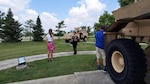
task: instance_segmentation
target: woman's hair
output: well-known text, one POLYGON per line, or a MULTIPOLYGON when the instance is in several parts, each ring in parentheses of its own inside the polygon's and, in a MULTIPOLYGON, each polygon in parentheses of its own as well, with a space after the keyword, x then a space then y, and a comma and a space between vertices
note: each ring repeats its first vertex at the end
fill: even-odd
POLYGON ((53 31, 52 33, 52 29, 49 29, 49 33, 52 37, 53 31))

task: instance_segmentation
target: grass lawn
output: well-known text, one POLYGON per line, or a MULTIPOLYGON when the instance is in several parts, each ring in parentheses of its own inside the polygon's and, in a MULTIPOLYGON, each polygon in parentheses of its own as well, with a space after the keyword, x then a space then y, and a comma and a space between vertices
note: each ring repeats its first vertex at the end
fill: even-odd
POLYGON ((54 62, 48 62, 47 59, 36 61, 28 63, 26 64, 30 67, 29 68, 22 70, 17 71, 15 67, 8 69, 0 71, 0 84, 4 84, 4 83, 20 81, 27 80, 42 78, 49 77, 58 76, 62 75, 73 74, 75 72, 88 71, 92 70, 96 70, 97 68, 96 69, 95 55, 71 55, 73 56, 58 57, 54 58, 54 62))
MULTIPOLYGON (((47 62, 47 59, 36 61, 28 63, 26 64, 30 67, 29 68, 22 70, 17 71, 15 67, 10 68, 5 70, 1 70, 0 73, 0 84, 3 84, 11 82, 15 82, 19 81, 35 79, 42 78, 58 76, 63 75, 72 74, 75 72, 86 71, 97 70, 95 59, 95 55, 71 55, 73 56, 68 56, 58 57, 54 58, 54 62, 47 62)), ((0 43, 0 60, 2 60, 14 58, 21 56, 29 56, 39 54, 45 54, 47 53, 46 42, 31 42, 23 41, 25 42, 15 43, 0 43)), ((56 49, 54 53, 59 52, 68 52, 73 51, 71 45, 64 42, 64 40, 60 39, 62 40, 55 40, 55 45, 56 49)), ((93 50, 95 50, 95 46, 94 43, 79 42, 78 45, 78 51, 93 50)), ((91 41, 95 40, 93 38, 89 38, 90 42, 91 41)), ((143 50, 147 45, 142 45, 143 50)))
MULTIPOLYGON (((12 43, 0 43, 0 61, 3 60, 14 58, 16 58, 20 56, 30 56, 40 54, 46 54, 47 52, 46 43, 45 41, 41 42, 36 42, 22 41, 24 42, 12 43)), ((62 39, 58 40, 57 39, 54 41, 56 49, 54 52, 54 53, 59 52, 68 52, 73 51, 72 46, 68 43, 64 43, 66 42, 62 39)), ((82 42, 83 41, 79 42, 77 47, 79 48, 76 50, 81 51, 86 51, 95 50, 95 45, 94 43, 82 42)), ((95 41, 95 38, 94 37, 90 37, 89 36, 88 41, 93 42, 95 41)), ((148 46, 146 45, 145 45, 140 46, 144 49, 148 46)))
POLYGON ((87 41, 94 42, 95 42, 95 36, 89 36, 87 39, 87 41))
MULTIPOLYGON (((0 60, 10 59, 12 58, 16 58, 20 56, 28 56, 40 54, 46 54, 47 52, 46 42, 45 41, 41 42, 36 42, 22 41, 24 42, 12 43, 0 43, 0 60)), ((70 44, 66 43, 65 42, 63 39, 59 39, 61 40, 56 40, 54 41, 56 49, 54 53, 59 52, 68 52, 73 51, 72 46, 70 44)), ((82 51, 89 50, 87 51, 91 50, 95 50, 95 46, 94 43, 79 42, 77 48, 78 46, 78 51, 82 51)))

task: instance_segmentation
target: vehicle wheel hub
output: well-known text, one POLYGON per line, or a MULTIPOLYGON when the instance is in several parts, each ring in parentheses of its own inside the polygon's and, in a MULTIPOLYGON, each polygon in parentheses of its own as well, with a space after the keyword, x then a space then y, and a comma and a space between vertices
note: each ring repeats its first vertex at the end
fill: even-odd
POLYGON ((112 55, 112 56, 111 60, 112 64, 113 67, 116 72, 121 73, 124 69, 124 59, 122 54, 118 51, 114 51, 112 55))

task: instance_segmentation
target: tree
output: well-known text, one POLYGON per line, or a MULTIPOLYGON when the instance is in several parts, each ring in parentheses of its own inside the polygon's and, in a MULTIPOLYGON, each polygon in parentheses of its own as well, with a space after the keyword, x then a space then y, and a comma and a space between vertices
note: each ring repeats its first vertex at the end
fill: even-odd
POLYGON ((4 43, 5 42, 19 42, 23 39, 21 37, 23 36, 21 32, 22 32, 23 28, 21 28, 21 24, 17 21, 15 21, 14 17, 13 19, 13 14, 10 8, 9 9, 7 15, 5 16, 3 28, 2 26, 1 31, 1 37, 4 43))
POLYGON ((91 29, 93 29, 89 26, 88 25, 87 30, 88 35, 92 34, 91 33, 91 29))
POLYGON ((36 22, 36 24, 33 28, 33 41, 43 41, 43 37, 42 37, 44 34, 44 30, 42 28, 40 17, 38 15, 36 22))
POLYGON ((0 11, 0 29, 4 23, 4 15, 6 14, 0 11))
POLYGON ((34 24, 33 20, 29 19, 31 20, 27 20, 25 23, 25 27, 24 32, 25 36, 29 36, 30 37, 30 41, 31 41, 32 33, 33 28, 35 24, 34 24))
POLYGON ((60 30, 60 32, 53 35, 58 36, 62 36, 67 32, 60 30))
POLYGON ((114 19, 113 15, 110 14, 106 11, 105 11, 102 16, 99 17, 99 22, 94 24, 95 31, 98 31, 101 25, 105 26, 105 28, 107 28, 115 21, 115 17, 114 19))
POLYGON ((109 14, 106 10, 102 16, 100 16, 99 21, 100 25, 105 25, 103 26, 108 27, 114 22, 115 18, 114 19, 113 15, 109 14))
POLYGON ((59 25, 56 25, 56 29, 57 27, 56 31, 59 36, 58 35, 58 39, 60 39, 61 30, 59 29, 64 28, 66 27, 64 23, 64 21, 62 21, 57 24, 59 25))
POLYGON ((0 38, 4 37, 3 36, 3 33, 2 28, 4 25, 4 15, 6 14, 0 11, 0 38))
POLYGON ((88 34, 89 36, 91 32, 91 27, 89 26, 82 26, 80 27, 82 30, 86 30, 88 34))
POLYGON ((94 23, 94 27, 93 25, 94 31, 94 35, 96 32, 97 31, 98 31, 100 27, 100 23, 94 23))
POLYGON ((81 26, 82 31, 83 30, 86 30, 87 27, 85 26, 81 26))
POLYGON ((123 7, 130 4, 134 2, 134 0, 118 0, 119 3, 121 7, 123 7))

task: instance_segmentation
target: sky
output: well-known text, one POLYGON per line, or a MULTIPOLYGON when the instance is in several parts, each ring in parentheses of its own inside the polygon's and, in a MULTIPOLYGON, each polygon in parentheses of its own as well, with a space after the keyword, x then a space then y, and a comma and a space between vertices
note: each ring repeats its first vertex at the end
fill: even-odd
POLYGON ((108 11, 111 15, 112 11, 113 11, 119 8, 119 5, 118 0, 0 0, 0 11, 7 13, 7 12, 10 7, 14 15, 14 18, 20 22, 22 24, 24 24, 27 20, 32 19, 35 23, 38 15, 39 16, 40 16, 42 27, 43 28, 45 33, 47 33, 50 28, 53 30, 53 31, 57 29, 55 28, 58 23, 59 22, 63 20, 66 26, 66 28, 62 28, 61 30, 68 32, 72 30, 74 30, 75 27, 85 26, 89 26, 93 27, 94 23, 98 22, 99 16, 100 16, 105 12, 103 11, 108 11))

